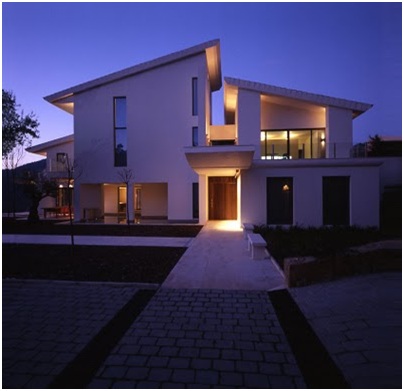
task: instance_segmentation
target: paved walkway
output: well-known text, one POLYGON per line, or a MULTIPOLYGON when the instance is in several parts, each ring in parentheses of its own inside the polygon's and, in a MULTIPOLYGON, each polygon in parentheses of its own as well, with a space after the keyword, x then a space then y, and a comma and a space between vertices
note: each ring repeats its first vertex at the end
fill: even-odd
MULTIPOLYGON (((44 388, 73 379, 82 383, 78 388, 304 388, 309 385, 309 379, 286 330, 284 321, 280 324, 269 290, 283 288, 278 270, 270 260, 254 261, 250 259, 240 229, 233 224, 225 226, 216 223, 207 225, 195 239, 191 240, 189 248, 161 288, 138 284, 57 282, 51 281, 3 280, 3 388, 44 388), (133 308, 145 292, 154 296, 143 310, 133 308), (95 370, 88 371, 91 362, 95 370)), ((349 278, 290 290, 294 299, 352 388, 401 388, 402 273, 383 273, 349 278)))
POLYGON ((384 273, 343 279, 338 281, 291 289, 293 297, 334 360, 341 369, 352 388, 401 388, 402 370, 402 273, 384 273))
MULTIPOLYGON (((192 243, 193 239, 188 237, 183 238, 179 237, 145 237, 135 236, 131 237, 119 236, 99 236, 75 235, 74 240, 76 245, 94 245, 98 246, 102 245, 109 246, 145 246, 168 247, 187 247, 192 243)), ((4 234, 2 236, 3 243, 37 244, 70 245, 71 241, 70 236, 64 235, 26 235, 4 234)))
POLYGON ((247 242, 243 238, 243 232, 236 221, 209 221, 203 228, 171 272, 163 284, 164 288, 212 289, 251 290, 271 290, 285 288, 284 278, 273 259, 252 260, 247 249, 247 242))

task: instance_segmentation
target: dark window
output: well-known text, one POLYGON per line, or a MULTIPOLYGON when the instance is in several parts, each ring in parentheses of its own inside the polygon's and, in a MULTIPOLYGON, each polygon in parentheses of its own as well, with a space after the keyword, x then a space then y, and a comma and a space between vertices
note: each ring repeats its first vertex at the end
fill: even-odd
POLYGON ((127 124, 126 101, 126 97, 115 97, 114 100, 114 150, 115 154, 114 165, 117 167, 127 166, 127 124))
POLYGON ((68 157, 67 153, 57 153, 56 157, 57 165, 57 171, 63 171, 67 170, 68 161, 68 157))
POLYGON ((350 219, 350 178, 347 176, 336 176, 332 177, 323 177, 323 225, 349 225, 350 219))
POLYGON ((193 183, 192 186, 192 197, 193 205, 193 218, 195 219, 199 218, 199 183, 193 183))
POLYGON ((192 146, 198 146, 199 144, 198 127, 193 127, 192 130, 192 146))
POLYGON ((192 78, 192 115, 196 116, 197 114, 198 116, 198 78, 192 78))
POLYGON ((289 225, 293 224, 293 177, 269 177, 267 180, 267 223, 273 225, 289 225))

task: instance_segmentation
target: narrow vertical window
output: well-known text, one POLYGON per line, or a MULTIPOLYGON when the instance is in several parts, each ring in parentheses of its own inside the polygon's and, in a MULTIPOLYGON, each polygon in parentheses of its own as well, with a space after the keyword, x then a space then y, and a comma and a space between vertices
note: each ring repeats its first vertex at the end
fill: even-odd
POLYGON ((195 219, 199 218, 199 183, 196 182, 192 184, 192 202, 193 214, 193 218, 195 219))
POLYGON ((198 78, 192 78, 192 115, 196 116, 197 114, 198 116, 198 78))
POLYGON ((126 101, 126 97, 115 97, 114 100, 114 148, 115 154, 114 165, 117 167, 122 167, 127 165, 127 122, 126 101))
POLYGON ((199 140, 198 131, 198 127, 193 127, 192 130, 192 146, 197 146, 199 145, 198 138, 199 140))

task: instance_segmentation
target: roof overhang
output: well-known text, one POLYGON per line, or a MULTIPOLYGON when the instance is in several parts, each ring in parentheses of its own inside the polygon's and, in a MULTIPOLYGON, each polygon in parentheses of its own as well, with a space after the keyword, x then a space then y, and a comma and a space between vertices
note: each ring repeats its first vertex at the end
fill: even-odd
POLYGON ((200 175, 219 176, 232 176, 237 174, 241 170, 245 170, 250 168, 252 163, 255 150, 255 146, 243 146, 238 145, 234 146, 213 146, 191 147, 185 147, 184 150, 187 161, 194 171, 200 175))
POLYGON ((311 106, 330 107, 336 107, 351 110, 353 118, 355 118, 374 106, 371 104, 344 99, 317 94, 291 89, 250 81, 225 77, 225 99, 225 117, 230 121, 233 119, 237 103, 238 92, 239 88, 257 92, 264 96, 268 97, 279 104, 281 102, 294 102, 293 105, 297 105, 300 102, 311 106))
POLYGON ((160 57, 151 61, 145 62, 92 80, 69 88, 47 96, 43 98, 49 102, 70 113, 73 113, 74 95, 108 84, 163 66, 203 53, 206 55, 207 65, 212 92, 221 88, 222 82, 220 48, 220 40, 216 39, 173 53, 160 57))
POLYGON ((74 135, 72 134, 60 138, 49 141, 33 146, 26 148, 26 152, 38 154, 44 156, 46 156, 48 149, 56 147, 65 144, 74 142, 74 135))

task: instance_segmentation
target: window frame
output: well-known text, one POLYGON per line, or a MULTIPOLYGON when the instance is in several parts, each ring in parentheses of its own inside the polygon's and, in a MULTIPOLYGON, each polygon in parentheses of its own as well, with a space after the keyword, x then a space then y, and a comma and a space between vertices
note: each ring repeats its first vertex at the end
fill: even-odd
POLYGON ((113 116, 114 138, 113 153, 114 159, 114 167, 127 167, 127 111, 127 96, 113 96, 113 116), (121 164, 117 160, 117 135, 118 131, 122 131, 123 129, 125 132, 125 138, 126 146, 125 155, 121 164), (121 99, 125 99, 125 126, 117 126, 117 101, 121 99))
POLYGON ((197 77, 193 77, 192 80, 192 114, 193 116, 197 116, 198 114, 198 79, 197 77))

